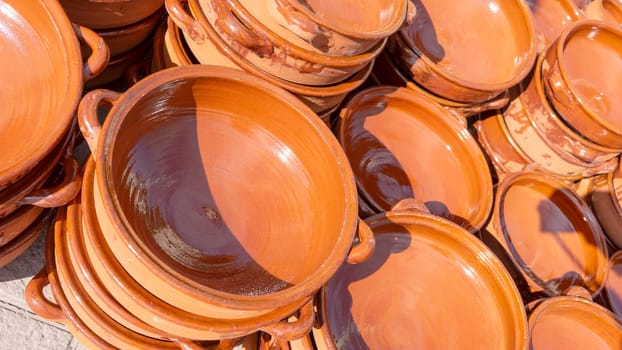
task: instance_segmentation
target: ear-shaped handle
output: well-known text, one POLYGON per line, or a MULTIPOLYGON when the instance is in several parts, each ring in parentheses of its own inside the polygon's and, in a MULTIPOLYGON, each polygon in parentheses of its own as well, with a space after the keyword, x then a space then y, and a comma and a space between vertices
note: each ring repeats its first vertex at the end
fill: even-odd
POLYGON ((32 311, 41 317, 52 321, 67 322, 67 318, 60 306, 52 302, 45 296, 43 291, 45 287, 49 285, 49 282, 45 266, 40 272, 35 275, 27 285, 25 291, 25 300, 32 311))
POLYGON ((102 37, 92 30, 83 26, 75 24, 72 24, 74 30, 78 38, 86 44, 91 50, 91 54, 85 63, 83 70, 83 81, 87 81, 92 79, 101 73, 108 65, 110 57, 110 50, 102 37))
POLYGON ((310 299, 300 310, 299 318, 295 322, 284 321, 280 321, 274 324, 262 328, 261 330, 273 336, 273 337, 289 341, 295 340, 301 338, 309 333, 314 322, 313 298, 310 299))

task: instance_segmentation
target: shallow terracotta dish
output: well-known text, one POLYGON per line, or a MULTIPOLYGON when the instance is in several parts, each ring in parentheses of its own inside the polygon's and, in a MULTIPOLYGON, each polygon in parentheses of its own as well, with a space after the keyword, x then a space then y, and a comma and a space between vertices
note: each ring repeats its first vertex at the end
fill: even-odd
POLYGON ((337 135, 352 167, 360 196, 377 212, 387 211, 401 199, 414 198, 427 204, 433 214, 443 216, 472 230, 480 229, 488 217, 492 207, 492 181, 486 160, 477 143, 457 117, 432 100, 409 89, 384 86, 370 88, 355 95, 342 109, 337 127, 337 135))
POLYGON ((537 35, 538 37, 538 52, 542 51, 544 48, 557 39, 564 29, 573 23, 586 18, 585 14, 574 0, 527 0, 529 7, 535 21, 537 35))
POLYGON ((416 14, 413 22, 399 31, 397 35, 402 37, 406 43, 399 54, 394 55, 400 64, 409 71, 415 81, 431 92, 449 99, 462 102, 482 102, 493 98, 521 81, 531 70, 536 58, 536 45, 533 19, 525 1, 519 0, 498 0, 486 2, 476 0, 462 1, 458 7, 452 2, 424 0, 414 0, 416 14))
POLYGON ((622 101, 619 97, 622 93, 622 85, 618 84, 622 77, 622 30, 614 26, 601 21, 585 20, 567 28, 554 43, 547 48, 542 69, 543 85, 551 103, 563 118, 566 123, 586 138, 600 145, 612 148, 622 149, 622 116, 618 113, 622 108, 622 101))
POLYGON ((605 292, 608 302, 611 307, 612 311, 616 314, 618 318, 622 319, 622 251, 619 251, 612 255, 610 260, 607 280, 605 288, 605 292))
POLYGON ((42 232, 46 230, 54 216, 54 209, 45 209, 34 221, 34 222, 8 243, 0 247, 0 268, 4 267, 18 257, 29 248, 30 248, 42 232))
POLYGON ((73 27, 60 5, 55 1, 44 0, 32 1, 11 0, 0 3, 0 45, 2 49, 0 72, 3 83, 0 91, 3 101, 11 101, 0 106, 0 150, 0 191, 20 178, 44 159, 66 134, 71 122, 82 91, 83 79, 90 78, 90 73, 98 73, 107 61, 107 51, 102 40, 92 32, 83 28, 73 27), (89 59, 86 69, 83 65, 76 34, 83 36, 90 46, 95 48, 94 53, 89 59))
POLYGON ((537 306, 529 318, 530 344, 530 349, 537 350, 597 349, 610 350, 622 348, 622 323, 610 311, 595 303, 578 297, 563 296, 548 299, 537 306))
POLYGON ((79 122, 96 160, 94 200, 98 220, 107 241, 118 260, 135 279, 156 296, 181 309, 216 318, 242 318, 259 316, 294 302, 307 299, 322 285, 346 258, 356 231, 356 186, 346 158, 330 131, 307 106, 285 91, 243 72, 219 67, 195 65, 166 69, 143 79, 122 95, 105 90, 93 91, 84 97, 78 113, 79 122), (103 127, 97 122, 96 107, 104 99, 114 104, 103 127), (241 101, 263 101, 260 105, 241 101), (274 198, 267 206, 264 198, 274 198), (314 227, 310 231, 300 227, 314 227))
POLYGON ((607 174, 596 177, 593 183, 593 190, 590 196, 592 207, 602 227, 608 238, 616 248, 622 249, 622 171, 619 165, 615 170, 607 174))
POLYGON ((363 53, 383 39, 398 30, 406 18, 409 1, 399 0, 387 0, 362 2, 358 1, 308 1, 304 2, 284 0, 256 1, 247 0, 234 0, 235 6, 242 6, 265 27, 265 30, 272 32, 293 45, 328 56, 350 56, 363 53))
POLYGON ((154 31, 157 26, 161 21, 163 11, 157 11, 153 14, 138 23, 134 23, 120 28, 114 28, 103 30, 98 30, 97 32, 105 41, 110 51, 110 56, 114 57, 127 52, 138 46, 146 40, 154 31))
POLYGON ((163 6, 164 0, 110 0, 106 1, 64 0, 60 0, 61 4, 72 22, 80 24, 93 29, 107 29, 125 26, 139 22, 150 16, 163 6))
MULTIPOLYGON (((218 48, 223 40, 229 48, 267 74, 298 84, 314 86, 325 86, 342 82, 368 66, 384 47, 386 40, 382 40, 366 52, 360 55, 345 57, 331 57, 299 49, 278 37, 272 36, 261 28, 261 22, 249 15, 243 7, 235 7, 231 1, 205 0, 188 0, 191 16, 183 9, 178 0, 167 0, 166 4, 168 13, 182 30, 188 35, 188 41, 194 40, 199 46, 208 37, 218 48), (222 40, 215 40, 210 32, 214 32, 222 40)), ((210 58, 195 51, 198 60, 202 62, 210 58)))
POLYGON ((357 265, 344 264, 319 294, 317 309, 319 332, 313 332, 318 349, 411 349, 417 348, 434 349, 525 349, 528 341, 526 315, 520 295, 510 276, 493 252, 466 230, 442 218, 401 205, 400 209, 366 219, 375 236, 377 248, 369 259, 357 265))
POLYGON ((577 194, 558 179, 541 173, 527 171, 509 175, 501 182, 497 190, 494 215, 494 229, 499 235, 499 240, 507 249, 514 265, 525 274, 532 292, 542 292, 551 296, 563 294, 567 289, 575 284, 584 287, 594 296, 598 295, 604 284, 607 270, 608 256, 605 239, 596 218, 588 206, 577 194))

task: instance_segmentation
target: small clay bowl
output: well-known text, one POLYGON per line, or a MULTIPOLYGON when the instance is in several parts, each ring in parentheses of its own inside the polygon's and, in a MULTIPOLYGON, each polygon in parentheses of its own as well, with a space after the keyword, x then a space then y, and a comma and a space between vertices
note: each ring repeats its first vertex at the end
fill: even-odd
POLYGON ((508 251, 514 265, 525 274, 532 293, 541 291, 550 296, 560 295, 575 284, 585 288, 594 296, 598 295, 604 284, 607 270, 608 256, 605 239, 597 220, 591 210, 578 194, 558 179, 542 173, 526 171, 509 175, 502 180, 497 189, 493 219, 494 229, 499 235, 499 240, 508 251))
POLYGON ((470 103, 475 103, 490 100, 522 81, 532 69, 536 56, 536 43, 533 19, 526 2, 514 0, 497 0, 489 2, 483 2, 476 0, 462 1, 458 7, 452 2, 424 0, 413 0, 417 10, 413 22, 402 29, 396 35, 400 36, 406 44, 394 56, 405 70, 409 71, 414 81, 433 93, 451 100, 470 103))
MULTIPOLYGON (((251 16, 242 6, 235 6, 232 1, 226 0, 222 1, 212 0, 206 1, 188 0, 191 15, 185 12, 178 0, 167 0, 166 6, 170 16, 188 36, 189 41, 193 40, 200 45, 208 38, 218 47, 223 40, 235 52, 266 73, 294 83, 313 86, 327 86, 342 82, 368 66, 384 47, 386 40, 382 40, 366 52, 360 55, 345 57, 332 57, 319 54, 298 48, 278 37, 271 36, 269 32, 262 30, 260 21, 251 16), (214 32, 222 39, 216 41, 209 32, 214 32)), ((200 62, 210 59, 199 52, 194 52, 200 62)))
POLYGON ((622 323, 610 311, 595 303, 578 297, 566 296, 561 296, 545 300, 537 306, 529 318, 530 349, 539 350, 594 349, 610 350, 622 348, 622 323))
POLYGON ((607 22, 611 24, 616 25, 622 24, 622 3, 618 0, 594 0, 585 6, 585 12, 586 16, 590 19, 601 20, 607 22))
POLYGON ((416 348, 435 349, 463 349, 475 346, 479 349, 525 349, 528 341, 526 314, 518 289, 498 258, 481 241, 464 229, 442 218, 403 205, 400 209, 376 215, 366 220, 375 235, 376 249, 370 258, 358 265, 344 264, 318 295, 318 332, 314 327, 314 339, 318 349, 412 349, 416 348))
POLYGON ((610 259, 607 280, 605 286, 605 292, 608 303, 615 314, 622 320, 622 251, 619 251, 612 255, 610 259))
POLYGON ((538 52, 542 51, 544 48, 557 39, 563 30, 575 22, 585 19, 587 18, 581 9, 574 0, 526 0, 535 21, 536 31, 538 39, 538 52))
POLYGON ((314 113, 292 95, 247 73, 221 67, 195 65, 161 70, 140 81, 122 95, 104 90, 93 91, 84 97, 78 113, 79 122, 97 163, 94 191, 96 214, 106 240, 120 263, 135 279, 156 296, 181 309, 216 318, 258 317, 290 304, 309 298, 343 262, 351 248, 358 221, 355 183, 344 153, 330 131, 314 113), (104 100, 113 104, 103 127, 97 121, 96 107, 104 100), (313 208, 321 203, 323 215, 317 216, 313 208), (268 207, 263 198, 275 198, 268 207), (310 232, 299 227, 315 227, 310 232))
POLYGON ((96 30, 123 27, 140 22, 159 10, 164 5, 164 0, 120 0, 98 1, 70 0, 60 0, 61 5, 71 21, 96 30))
POLYGON ((0 268, 4 267, 17 258, 29 248, 30 248, 42 232, 47 230, 48 227, 54 216, 54 209, 45 209, 31 224, 16 237, 6 244, 0 247, 0 268))
POLYGON ((622 100, 618 98, 622 93, 622 86, 618 83, 622 75, 622 30, 601 21, 585 20, 567 28, 554 43, 547 48, 542 68, 542 76, 544 88, 551 103, 567 124, 588 140, 603 146, 611 148, 622 149, 622 117, 618 114, 622 107, 622 100))
POLYGON ((98 30, 97 32, 105 41, 109 48, 111 57, 115 57, 132 50, 149 38, 150 36, 161 21, 163 11, 157 11, 138 23, 134 23, 120 28, 114 28, 103 30, 98 30))
POLYGON ((0 67, 0 75, 3 81, 0 91, 3 101, 11 101, 1 105, 0 141, 0 191, 20 179, 44 159, 64 137, 73 119, 76 107, 82 92, 84 80, 101 71, 107 62, 107 50, 103 40, 91 31, 72 25, 58 1, 42 0, 32 1, 10 0, 4 2, 0 14, 0 23, 4 23, 0 34, 0 45, 3 49, 0 67), (93 49, 93 55, 89 58, 86 67, 82 64, 77 37, 82 37, 93 49))
POLYGON ((359 194, 377 213, 388 210, 399 201, 406 198, 414 198, 427 204, 433 214, 445 217, 476 232, 481 227, 489 216, 492 206, 492 181, 486 160, 477 143, 469 133, 463 123, 451 113, 432 100, 409 89, 383 86, 366 89, 353 96, 341 111, 337 129, 337 136, 353 169, 359 194))
POLYGON ((402 0, 387 0, 362 2, 358 1, 308 1, 303 4, 299 1, 279 0, 262 1, 242 0, 236 0, 235 5, 244 7, 255 19, 263 24, 263 30, 271 32, 288 42, 303 49, 329 56, 351 56, 363 53, 399 29, 406 18, 410 2, 402 0))
POLYGON ((593 182, 593 190, 590 197, 592 207, 602 227, 608 238, 617 249, 622 249, 622 172, 619 165, 615 170, 607 174, 596 177, 593 182))

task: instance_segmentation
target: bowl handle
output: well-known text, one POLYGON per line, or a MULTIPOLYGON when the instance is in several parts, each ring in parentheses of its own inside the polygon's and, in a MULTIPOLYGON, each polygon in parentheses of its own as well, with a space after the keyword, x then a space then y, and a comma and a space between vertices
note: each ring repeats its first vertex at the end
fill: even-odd
POLYGON ((261 328, 262 331, 269 333, 272 337, 289 341, 300 339, 309 333, 314 323, 314 308, 313 297, 308 302, 302 306, 297 320, 292 322, 286 320, 277 322, 275 323, 261 328))
POLYGON ((204 43, 205 36, 201 28, 200 23, 196 20, 187 12, 182 4, 182 1, 185 3, 188 0, 169 0, 165 0, 165 6, 169 16, 177 26, 190 36, 191 39, 198 44, 204 43))
POLYGON ((41 317, 53 321, 57 321, 63 323, 67 321, 67 318, 60 306, 51 301, 44 295, 43 290, 49 283, 46 268, 44 267, 40 272, 35 275, 27 285, 25 291, 25 299, 31 310, 41 317))
POLYGON ((84 65, 83 72, 83 81, 87 81, 92 79, 101 73, 108 65, 110 57, 110 50, 102 37, 92 30, 83 26, 75 24, 72 24, 74 31, 79 39, 85 43, 91 49, 92 53, 84 65))
POLYGON ((80 130, 90 149, 94 155, 96 152, 100 133, 102 127, 97 114, 97 109, 103 101, 113 104, 118 99, 121 94, 110 90, 100 89, 96 89, 86 94, 81 101, 79 105, 77 114, 80 130))
POLYGON ((277 20, 279 24, 288 29, 300 38, 315 46, 314 43, 323 42, 326 48, 330 48, 333 44, 332 35, 330 31, 325 31, 323 27, 315 22, 306 15, 298 10, 286 0, 274 0, 275 9, 272 13, 273 17, 277 20), (325 40, 318 40, 322 38, 325 40))
POLYGON ((358 243, 352 247, 348 255, 347 259, 347 263, 352 264, 357 264, 362 262, 366 260, 371 256, 374 251, 376 242, 373 232, 367 223, 363 220, 359 218, 357 232, 358 239, 358 243))
POLYGON ((211 0, 211 5, 218 16, 214 24, 217 30, 224 32, 225 36, 229 37, 241 45, 251 50, 260 57, 271 57, 274 53, 274 47, 270 41, 261 35, 249 29, 236 17, 222 0, 211 0))

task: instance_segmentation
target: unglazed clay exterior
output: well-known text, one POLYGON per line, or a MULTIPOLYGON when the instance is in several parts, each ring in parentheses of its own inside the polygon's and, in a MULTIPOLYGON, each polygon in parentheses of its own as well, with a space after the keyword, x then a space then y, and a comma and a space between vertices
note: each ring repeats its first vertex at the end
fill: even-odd
POLYGON ((622 77, 622 62, 619 57, 622 53, 622 31, 616 27, 600 21, 582 21, 570 27, 563 32, 558 40, 547 49, 542 69, 543 84, 550 101, 568 125, 589 140, 606 147, 622 149, 622 116, 618 113, 622 108, 622 100, 618 98, 622 92, 622 85, 618 84, 622 77))
POLYGON ((164 0, 110 0, 106 1, 64 0, 59 0, 60 3, 72 22, 80 24, 93 29, 107 29, 121 27, 136 23, 150 16, 163 6, 164 0))
POLYGON ((535 61, 536 53, 536 44, 533 18, 525 2, 513 0, 499 0, 484 2, 474 0, 462 1, 458 7, 451 1, 413 0, 416 10, 413 22, 399 31, 397 35, 403 39, 406 45, 402 46, 402 54, 394 56, 401 59, 400 65, 409 70, 413 80, 431 92, 449 99, 462 102, 482 102, 493 98, 521 81, 530 71, 535 61))
POLYGON ((575 22, 586 19, 586 16, 574 0, 527 0, 529 7, 535 21, 538 45, 538 51, 542 51, 544 48, 557 39, 564 29, 575 22))
POLYGON ((581 298, 563 296, 565 297, 555 297, 544 301, 537 306, 529 318, 530 349, 537 350, 595 349, 610 350, 622 348, 622 323, 609 311, 597 304, 581 298))
POLYGON ((367 219, 376 239, 376 248, 372 256, 364 262, 356 265, 344 264, 322 291, 318 300, 318 330, 313 332, 318 349, 412 349, 416 348, 435 349, 525 349, 528 341, 526 315, 519 293, 510 276, 492 251, 466 230, 442 218, 410 209, 403 209, 380 214, 367 219))
POLYGON ((433 214, 440 215, 468 228, 476 230, 481 227, 492 209, 492 182, 484 155, 459 119, 432 100, 409 89, 390 87, 375 87, 360 92, 351 99, 341 112, 337 135, 347 155, 355 175, 360 196, 377 212, 388 210, 399 201, 406 198, 414 198, 427 204, 433 214))
POLYGON ((622 251, 619 251, 612 255, 610 261, 608 274, 605 289, 607 300, 611 308, 618 318, 622 319, 622 251))
POLYGON ((517 268, 525 273, 532 292, 542 291, 548 295, 559 295, 574 284, 584 287, 593 295, 598 295, 605 281, 608 255, 605 240, 599 224, 591 210, 577 194, 558 179, 541 173, 527 171, 509 175, 500 183, 496 195, 494 217, 494 228, 517 268))
POLYGON ((622 249, 622 172, 619 165, 615 170, 608 174, 598 176, 593 181, 593 190, 590 196, 592 207, 603 229, 611 243, 618 249, 622 249))

